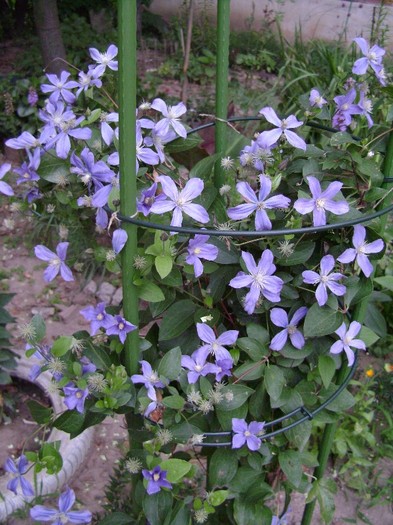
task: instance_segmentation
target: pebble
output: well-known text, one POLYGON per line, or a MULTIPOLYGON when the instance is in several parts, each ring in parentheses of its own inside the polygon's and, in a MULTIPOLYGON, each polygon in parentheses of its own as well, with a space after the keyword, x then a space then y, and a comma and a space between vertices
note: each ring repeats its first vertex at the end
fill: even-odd
POLYGON ((55 313, 55 308, 53 307, 47 307, 40 306, 32 308, 31 312, 33 315, 37 315, 38 314, 45 318, 48 317, 53 316, 55 313))
POLYGON ((96 295, 102 301, 107 302, 105 303, 110 303, 111 299, 114 294, 116 290, 116 288, 111 284, 107 282, 103 282, 100 286, 96 295))
POLYGON ((112 303, 114 306, 118 306, 121 302, 123 298, 122 288, 118 288, 112 298, 112 303))
POLYGON ((93 295, 96 294, 97 290, 97 283, 93 280, 92 280, 84 287, 83 292, 88 293, 93 295))

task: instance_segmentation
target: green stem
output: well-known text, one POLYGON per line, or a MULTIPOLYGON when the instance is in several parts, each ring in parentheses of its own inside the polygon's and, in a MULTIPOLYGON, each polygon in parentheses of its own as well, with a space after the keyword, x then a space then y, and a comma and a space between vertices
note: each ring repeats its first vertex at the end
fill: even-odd
MULTIPOLYGON (((230 0, 218 0, 217 5, 217 52, 216 75, 216 114, 217 120, 215 126, 215 152, 224 155, 227 147, 227 123, 226 125, 228 106, 228 65, 229 45, 230 23, 230 0)), ((215 164, 214 173, 214 184, 217 189, 221 187, 225 182, 225 174, 221 164, 221 159, 218 159, 215 164)))
MULTIPOLYGON (((136 2, 129 0, 118 0, 119 42, 119 129, 120 181, 120 211, 123 216, 130 216, 135 213, 136 203, 136 170, 135 166, 136 144, 136 117, 135 113, 136 101, 136 2)), ((123 310, 125 319, 138 326, 138 298, 136 288, 133 283, 134 271, 133 263, 134 257, 137 252, 137 228, 128 223, 123 222, 122 226, 128 235, 128 240, 122 251, 123 310)), ((137 372, 139 356, 139 340, 138 331, 136 330, 128 334, 125 344, 123 362, 129 375, 137 372)))
MULTIPOLYGON (((385 177, 393 177, 393 131, 391 131, 389 135, 387 147, 383 167, 383 172, 385 177)), ((380 218, 380 232, 381 234, 385 231, 388 216, 388 213, 380 218)), ((393 196, 391 191, 386 199, 381 203, 380 208, 387 207, 392 202, 393 196)), ((391 183, 384 183, 381 187, 388 189, 392 189, 391 183)))

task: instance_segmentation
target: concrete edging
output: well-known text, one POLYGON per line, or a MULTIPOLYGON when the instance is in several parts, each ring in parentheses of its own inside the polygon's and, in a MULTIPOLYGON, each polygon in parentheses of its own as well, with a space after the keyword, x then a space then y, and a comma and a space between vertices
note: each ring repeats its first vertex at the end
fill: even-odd
MULTIPOLYGON (((69 435, 64 432, 57 429, 53 429, 48 438, 48 442, 61 441, 60 452, 63 459, 63 466, 60 472, 56 475, 49 475, 44 472, 38 473, 35 489, 37 495, 45 495, 59 491, 63 485, 67 483, 80 467, 84 460, 88 452, 92 440, 92 436, 94 432, 94 428, 88 428, 81 434, 74 439, 70 439, 69 435)), ((0 523, 15 511, 24 507, 28 501, 32 501, 33 497, 27 498, 19 494, 16 495, 11 491, 6 488, 7 483, 12 476, 8 474, 0 478, 0 523)), ((47 390, 51 381, 51 376, 48 372, 44 372, 38 377, 34 383, 46 392, 50 399, 55 414, 59 414, 66 409, 62 397, 55 393, 48 393, 47 390)), ((21 379, 29 380, 29 373, 33 363, 22 356, 16 369, 11 374, 21 379)), ((34 488, 34 473, 32 469, 24 477, 29 480, 34 488)))

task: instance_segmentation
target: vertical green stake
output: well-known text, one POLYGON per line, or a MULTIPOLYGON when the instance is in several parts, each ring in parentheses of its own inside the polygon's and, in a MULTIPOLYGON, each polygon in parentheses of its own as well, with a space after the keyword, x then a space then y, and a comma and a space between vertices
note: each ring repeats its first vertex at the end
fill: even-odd
MULTIPOLYGON (((136 74, 137 70, 136 49, 136 0, 118 0, 119 73, 119 144, 120 166, 120 211, 122 215, 127 216, 133 215, 136 210, 136 117, 135 113, 136 103, 136 74)), ((133 281, 134 269, 133 265, 134 257, 137 252, 137 227, 124 222, 121 227, 128 233, 128 240, 122 251, 122 271, 123 305, 124 318, 138 327, 138 298, 133 281)), ((136 373, 138 369, 139 351, 139 342, 138 329, 128 334, 125 345, 123 362, 129 375, 136 373)))
MULTIPOLYGON (((218 0, 217 5, 217 53, 216 76, 216 115, 217 119, 215 129, 215 151, 224 155, 227 148, 227 125, 225 122, 227 118, 228 98, 228 64, 229 46, 230 24, 230 0, 218 0)), ((214 177, 214 183, 216 188, 220 188, 225 182, 225 176, 224 171, 221 166, 221 158, 215 162, 214 177)))

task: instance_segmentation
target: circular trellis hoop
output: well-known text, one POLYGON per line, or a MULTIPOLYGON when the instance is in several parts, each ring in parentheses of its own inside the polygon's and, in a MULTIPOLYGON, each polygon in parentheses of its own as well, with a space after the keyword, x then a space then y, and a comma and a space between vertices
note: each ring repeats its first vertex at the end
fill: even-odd
MULTIPOLYGON (((204 228, 180 227, 140 220, 133 217, 128 217, 116 212, 116 216, 119 220, 147 229, 152 229, 189 235, 207 235, 215 237, 231 237, 235 238, 246 237, 256 238, 261 237, 278 237, 288 235, 314 234, 331 230, 337 230, 368 222, 393 211, 393 204, 378 211, 363 215, 355 219, 328 224, 321 226, 313 226, 300 228, 258 231, 254 230, 241 231, 223 230, 204 228)), ((287 414, 265 424, 265 429, 273 429, 260 436, 264 441, 291 429, 308 420, 312 420, 317 414, 329 406, 343 391, 347 386, 355 373, 358 361, 358 353, 355 351, 355 360, 349 372, 343 381, 333 394, 314 410, 310 411, 303 405, 298 407, 287 414), (298 419, 274 431, 275 426, 283 422, 300 415, 298 419)), ((219 432, 206 432, 200 435, 211 441, 196 443, 195 446, 206 447, 227 447, 232 445, 231 441, 220 441, 220 438, 228 438, 233 435, 233 431, 221 431, 219 432)), ((233 117, 227 119, 226 123, 241 121, 259 121, 261 117, 233 117)), ((188 131, 188 135, 192 134, 215 125, 215 120, 188 131)), ((333 133, 338 131, 315 123, 308 123, 309 126, 333 133)), ((393 177, 384 177, 383 183, 393 183, 393 177)), ((107 212, 114 213, 108 206, 104 206, 107 212)), ((356 141, 361 138, 353 136, 356 141)))
MULTIPOLYGON (((169 232, 182 233, 188 235, 207 235, 215 237, 231 237, 235 238, 246 237, 254 238, 261 237, 278 237, 288 235, 296 235, 311 234, 333 230, 341 229, 370 221, 393 211, 393 204, 387 207, 370 214, 365 214, 358 218, 324 225, 290 229, 266 230, 261 231, 253 230, 241 231, 223 230, 204 228, 180 227, 168 225, 136 219, 135 217, 128 217, 116 212, 117 218, 121 221, 128 223, 147 229, 154 229, 169 232)), ((226 123, 245 121, 260 121, 262 117, 256 116, 249 117, 233 117, 226 119, 226 123)), ((199 126, 188 131, 187 135, 195 133, 215 125, 216 120, 199 126)), ((332 133, 337 133, 338 130, 315 123, 307 123, 309 127, 323 130, 332 133)), ((382 183, 389 183, 393 182, 393 177, 385 177, 382 183)), ((115 213, 107 205, 103 208, 110 213, 115 213)), ((360 137, 352 136, 356 140, 360 140, 360 137)))
MULTIPOLYGON (((265 423, 264 428, 272 428, 276 425, 284 421, 300 414, 302 417, 284 427, 267 432, 261 436, 261 440, 266 440, 280 434, 297 426, 307 420, 312 420, 316 414, 329 406, 341 393, 346 387, 352 378, 357 368, 358 356, 357 351, 355 354, 355 360, 350 370, 342 384, 337 389, 333 394, 318 407, 312 411, 310 411, 304 406, 300 406, 287 414, 270 422, 265 423)), ((213 439, 223 437, 228 437, 234 434, 230 431, 226 431, 224 432, 209 432, 203 433, 204 438, 213 439)), ((196 446, 207 447, 224 447, 231 446, 232 442, 215 442, 203 442, 196 444, 196 446)))

